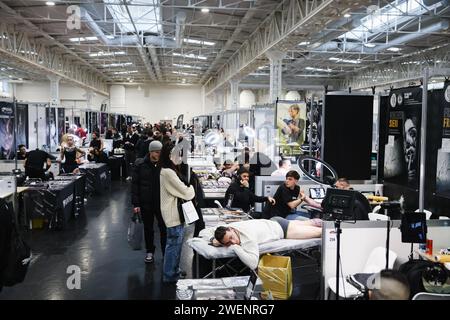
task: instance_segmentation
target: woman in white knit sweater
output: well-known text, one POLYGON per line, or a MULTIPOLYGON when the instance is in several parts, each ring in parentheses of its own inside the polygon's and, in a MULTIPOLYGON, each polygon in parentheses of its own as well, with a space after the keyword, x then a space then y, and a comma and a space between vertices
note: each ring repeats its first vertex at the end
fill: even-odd
POLYGON ((184 234, 184 224, 180 219, 180 214, 178 210, 178 198, 185 200, 192 200, 195 196, 195 192, 192 186, 187 186, 180 178, 181 176, 176 167, 180 158, 176 152, 172 152, 173 148, 172 144, 166 144, 163 148, 161 154, 160 192, 161 208, 161 214, 167 228, 167 240, 164 258, 163 271, 163 282, 176 282, 180 276, 180 270, 179 266, 184 234))

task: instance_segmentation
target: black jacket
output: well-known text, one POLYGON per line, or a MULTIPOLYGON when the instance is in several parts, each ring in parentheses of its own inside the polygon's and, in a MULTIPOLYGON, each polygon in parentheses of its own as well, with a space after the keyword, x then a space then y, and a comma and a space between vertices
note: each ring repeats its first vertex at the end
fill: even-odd
POLYGON ((265 202, 269 198, 265 197, 256 196, 249 188, 245 188, 240 185, 240 182, 236 181, 229 186, 226 192, 225 197, 225 205, 227 205, 230 195, 234 194, 233 195, 233 199, 231 207, 236 208, 240 208, 246 212, 249 212, 250 206, 257 202, 265 202))
POLYGON ((140 158, 136 160, 132 178, 132 203, 134 207, 140 207, 142 211, 160 212, 160 167, 151 163, 149 156, 148 155, 144 158, 140 158))
POLYGON ((136 133, 132 133, 134 134, 130 135, 127 133, 123 140, 124 144, 124 149, 126 150, 135 151, 135 147, 139 139, 139 135, 136 133), (130 142, 130 144, 125 144, 125 142, 130 142))
POLYGON ((140 138, 142 139, 139 139, 136 145, 136 154, 137 158, 144 158, 149 152, 149 145, 153 139, 146 139, 140 138))

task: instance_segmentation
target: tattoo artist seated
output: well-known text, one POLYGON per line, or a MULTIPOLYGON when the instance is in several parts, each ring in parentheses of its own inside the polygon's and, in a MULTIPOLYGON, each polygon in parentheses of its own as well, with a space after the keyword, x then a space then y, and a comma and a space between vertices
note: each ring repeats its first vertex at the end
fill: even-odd
POLYGON ((212 241, 212 246, 223 246, 231 248, 243 263, 251 269, 256 269, 259 261, 259 244, 270 242, 282 239, 305 239, 320 238, 322 233, 322 222, 319 218, 305 221, 294 220, 290 221, 280 217, 274 217, 270 220, 262 219, 242 221, 229 224, 225 226, 214 227, 205 229, 200 232, 201 237, 212 241))
MULTIPOLYGON (((300 191, 301 193, 301 197, 306 205, 311 206, 309 207, 315 208, 321 210, 322 208, 322 204, 312 199, 308 196, 302 191, 300 191)), ((346 190, 353 190, 349 182, 346 178, 340 178, 336 181, 335 186, 337 189, 346 190)))
POLYGON ((297 184, 300 177, 299 172, 292 170, 287 173, 285 182, 279 186, 274 196, 275 201, 275 205, 271 206, 266 206, 263 212, 262 217, 266 219, 277 216, 284 218, 288 220, 294 220, 300 217, 302 215, 298 213, 297 214, 296 209, 304 200, 304 193, 303 195, 300 188, 297 184))
POLYGON ((275 199, 271 197, 256 196, 249 187, 249 183, 250 173, 247 169, 242 167, 243 168, 239 169, 237 177, 233 183, 231 183, 226 192, 225 197, 225 205, 234 208, 241 208, 245 213, 249 211, 251 206, 253 206, 255 202, 264 202, 269 201, 273 206, 275 203, 275 199), (231 196, 232 198, 231 205, 229 203, 231 196))

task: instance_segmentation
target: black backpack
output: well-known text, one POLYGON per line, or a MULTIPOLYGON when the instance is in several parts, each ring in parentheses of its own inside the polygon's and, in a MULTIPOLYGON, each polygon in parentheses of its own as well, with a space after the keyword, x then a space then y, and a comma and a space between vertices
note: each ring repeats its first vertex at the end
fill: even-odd
POLYGON ((14 222, 14 214, 11 207, 3 201, 0 204, 0 214, 7 217, 7 219, 1 219, 9 221, 8 235, 5 239, 7 242, 4 248, 0 272, 0 286, 11 286, 23 282, 26 275, 31 258, 31 251, 28 245, 23 240, 14 222))
POLYGON ((410 299, 416 294, 420 292, 426 292, 425 288, 424 288, 422 279, 423 273, 428 267, 432 267, 435 263, 430 261, 424 260, 410 260, 400 266, 399 271, 405 275, 408 281, 410 288, 410 299))

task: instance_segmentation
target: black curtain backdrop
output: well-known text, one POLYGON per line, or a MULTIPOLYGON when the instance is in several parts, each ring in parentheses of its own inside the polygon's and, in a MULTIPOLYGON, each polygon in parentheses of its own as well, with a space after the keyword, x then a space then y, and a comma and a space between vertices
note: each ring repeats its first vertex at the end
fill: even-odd
POLYGON ((371 162, 372 140, 373 112, 373 96, 341 95, 325 95, 324 118, 324 156, 323 160, 331 165, 336 171, 339 177, 344 177, 351 180, 367 180, 371 179, 371 162))

